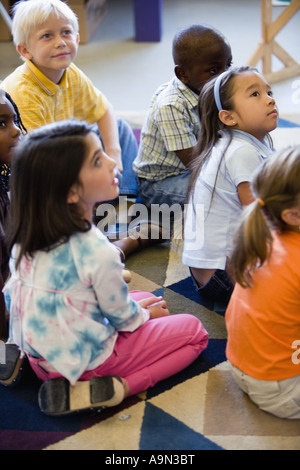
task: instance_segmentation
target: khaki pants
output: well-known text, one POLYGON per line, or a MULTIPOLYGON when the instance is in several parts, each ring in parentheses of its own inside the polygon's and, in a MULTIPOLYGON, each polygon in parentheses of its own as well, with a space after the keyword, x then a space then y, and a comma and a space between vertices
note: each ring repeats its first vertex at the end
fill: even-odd
POLYGON ((232 372, 235 380, 239 386, 259 408, 276 416, 281 418, 296 419, 300 419, 300 375, 291 378, 278 381, 266 381, 253 378, 245 374, 241 371, 231 364, 232 372))

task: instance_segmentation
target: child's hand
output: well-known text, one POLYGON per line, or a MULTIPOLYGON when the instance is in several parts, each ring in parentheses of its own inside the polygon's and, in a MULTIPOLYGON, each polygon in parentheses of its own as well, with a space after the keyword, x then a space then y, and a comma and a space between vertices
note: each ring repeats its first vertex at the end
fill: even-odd
POLYGON ((171 314, 167 308, 166 302, 163 300, 159 302, 158 302, 152 306, 148 307, 148 309, 150 312, 150 319, 158 318, 163 316, 167 316, 171 314))
POLYGON ((138 302, 142 307, 148 309, 150 313, 150 319, 152 319, 164 316, 170 315, 170 313, 167 307, 165 300, 163 300, 163 297, 149 297, 151 298, 144 299, 138 302))

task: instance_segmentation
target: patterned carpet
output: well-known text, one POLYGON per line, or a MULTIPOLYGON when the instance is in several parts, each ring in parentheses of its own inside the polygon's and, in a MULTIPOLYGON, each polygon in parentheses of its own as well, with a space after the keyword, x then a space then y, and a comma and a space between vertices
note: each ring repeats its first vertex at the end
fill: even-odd
MULTIPOLYGON (((101 458, 113 459, 123 455, 145 455, 149 454, 119 451, 170 451, 168 455, 190 454, 199 459, 199 450, 300 450, 300 420, 292 421, 279 419, 259 410, 239 389, 234 383, 225 358, 226 332, 222 305, 204 305, 192 286, 187 268, 181 264, 182 240, 174 240, 135 254, 128 258, 126 265, 133 275, 129 288, 149 291, 164 295, 172 314, 187 312, 199 317, 210 334, 209 346, 196 361, 184 371, 162 382, 146 392, 126 400, 119 406, 101 413, 87 414, 64 418, 52 418, 41 414, 37 404, 38 381, 29 369, 19 385, 11 390, 0 386, 0 450, 102 450, 101 458)), ((291 143, 299 138, 300 129, 292 127, 287 142, 291 143)))

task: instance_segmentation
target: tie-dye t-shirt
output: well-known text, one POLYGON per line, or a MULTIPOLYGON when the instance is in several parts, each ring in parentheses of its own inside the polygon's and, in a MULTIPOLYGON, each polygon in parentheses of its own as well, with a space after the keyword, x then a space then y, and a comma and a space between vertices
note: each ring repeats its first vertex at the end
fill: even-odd
POLYGON ((111 354, 119 331, 134 331, 149 318, 148 310, 142 308, 129 296, 127 284, 123 281, 122 274, 123 265, 120 260, 119 252, 94 225, 88 232, 73 234, 67 242, 58 245, 49 251, 37 251, 31 260, 23 257, 16 273, 11 259, 12 276, 5 289, 5 295, 10 316, 10 336, 22 350, 38 358, 44 358, 61 374, 74 384, 84 371, 93 369, 103 363, 111 354))

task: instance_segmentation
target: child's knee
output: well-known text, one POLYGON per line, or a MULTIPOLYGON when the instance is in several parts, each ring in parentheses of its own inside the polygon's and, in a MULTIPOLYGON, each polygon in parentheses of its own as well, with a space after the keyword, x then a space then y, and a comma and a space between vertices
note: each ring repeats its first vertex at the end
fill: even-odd
POLYGON ((193 315, 189 314, 182 314, 182 329, 186 334, 186 335, 190 337, 190 344, 196 344, 207 345, 209 335, 201 321, 193 315))

